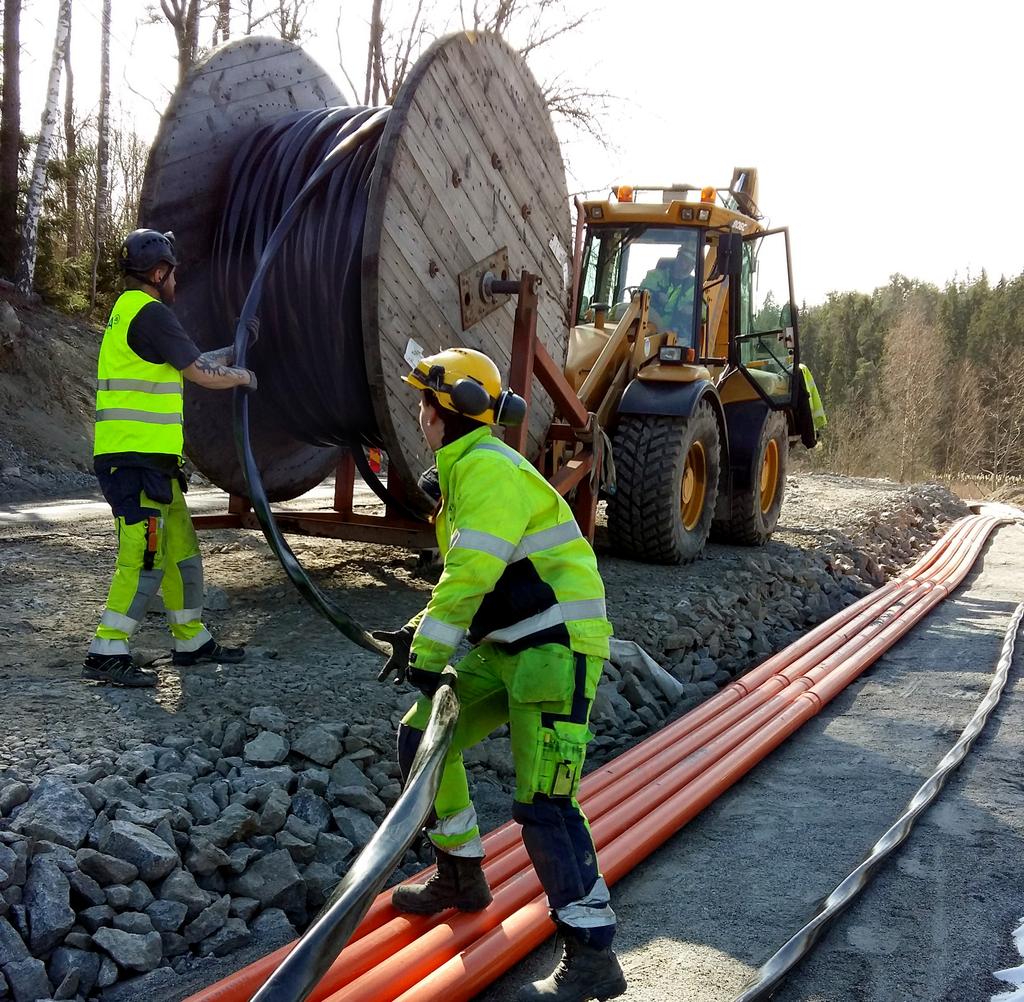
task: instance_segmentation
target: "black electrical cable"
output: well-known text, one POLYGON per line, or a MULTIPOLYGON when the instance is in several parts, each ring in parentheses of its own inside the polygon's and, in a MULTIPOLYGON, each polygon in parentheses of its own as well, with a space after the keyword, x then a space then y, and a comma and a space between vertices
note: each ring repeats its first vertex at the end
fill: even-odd
POLYGON ((817 914, 759 968, 751 982, 735 997, 734 1002, 756 1002, 770 997, 786 976, 809 952, 830 923, 864 890, 883 862, 909 835, 918 816, 935 800, 949 776, 963 761, 998 702, 1005 687, 1014 652, 1016 634, 1024 617, 1024 603, 1017 606, 1005 635, 996 670, 988 691, 956 743, 940 762, 935 771, 918 790, 908 804, 904 812, 874 845, 862 863, 834 889, 821 905, 817 914))
MULTIPOLYGON (((369 401, 358 322, 362 225, 370 176, 388 109, 340 108, 289 116, 254 134, 239 150, 232 168, 233 183, 214 249, 215 274, 220 273, 220 308, 230 307, 242 287, 247 289, 235 329, 235 365, 247 366, 248 324, 264 303, 264 285, 273 268, 274 281, 268 284, 265 312, 273 348, 261 348, 261 393, 295 432, 304 427, 303 439, 319 444, 355 444, 359 427, 368 427, 369 401), (241 262, 258 259, 251 277, 241 262), (331 400, 346 401, 331 417, 331 400), (310 336, 333 328, 336 338, 310 336), (337 385, 322 377, 328 367, 337 385), (332 317, 327 310, 331 303, 338 310, 332 317)), ((276 524, 253 452, 249 419, 249 390, 234 390, 234 425, 236 446, 250 501, 267 539, 293 584, 313 607, 356 644, 381 654, 388 651, 324 594, 308 576, 276 524)))
POLYGON ((454 687, 455 672, 447 668, 433 700, 431 715, 402 794, 376 833, 356 860, 310 927, 281 964, 253 997, 251 1002, 304 1002, 344 947, 388 877, 398 864, 432 811, 441 773, 458 716, 459 706, 454 687))

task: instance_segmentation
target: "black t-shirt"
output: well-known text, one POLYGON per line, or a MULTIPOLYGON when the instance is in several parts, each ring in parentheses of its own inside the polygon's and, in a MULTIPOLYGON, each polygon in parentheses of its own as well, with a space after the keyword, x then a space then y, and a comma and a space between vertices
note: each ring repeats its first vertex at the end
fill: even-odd
POLYGON ((171 310, 163 302, 154 301, 143 306, 130 323, 127 336, 127 345, 138 355, 146 361, 156 364, 169 363, 180 371, 192 364, 202 353, 186 332, 171 310))

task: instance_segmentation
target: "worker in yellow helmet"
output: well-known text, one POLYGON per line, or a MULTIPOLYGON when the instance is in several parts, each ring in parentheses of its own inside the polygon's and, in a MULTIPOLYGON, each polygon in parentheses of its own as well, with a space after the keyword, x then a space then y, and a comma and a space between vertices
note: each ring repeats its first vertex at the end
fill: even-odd
POLYGON ((524 457, 492 435, 489 425, 522 423, 526 402, 503 386, 496 365, 481 352, 455 347, 421 359, 404 380, 420 392, 419 426, 436 457, 441 503, 435 526, 444 569, 424 611, 401 630, 373 634, 393 647, 383 674, 410 681, 423 692, 398 729, 399 762, 407 775, 427 721, 440 674, 466 637, 473 648, 456 662, 460 714, 435 801, 436 822, 428 833, 435 850, 438 871, 423 885, 397 887, 392 899, 397 910, 428 915, 453 907, 471 912, 485 908, 492 898, 482 869, 483 849, 461 753, 507 721, 516 776, 513 813, 563 939, 563 957, 551 977, 525 987, 517 999, 562 1002, 617 998, 627 987, 612 945, 616 922, 587 821, 576 798, 590 732, 588 720, 612 631, 606 616, 604 590, 593 551, 565 502, 524 457))
POLYGON ((239 662, 245 657, 243 649, 218 646, 202 622, 203 574, 197 538, 183 496, 183 379, 208 388, 257 387, 253 372, 233 366, 233 346, 202 354, 168 307, 175 297, 175 268, 178 263, 172 234, 143 228, 128 235, 120 249, 119 262, 127 284, 111 311, 99 352, 93 468, 115 518, 118 535, 117 563, 103 614, 83 665, 83 679, 134 687, 155 686, 156 676, 133 666, 128 643, 160 588, 174 645, 173 664, 186 667, 201 661, 239 662))

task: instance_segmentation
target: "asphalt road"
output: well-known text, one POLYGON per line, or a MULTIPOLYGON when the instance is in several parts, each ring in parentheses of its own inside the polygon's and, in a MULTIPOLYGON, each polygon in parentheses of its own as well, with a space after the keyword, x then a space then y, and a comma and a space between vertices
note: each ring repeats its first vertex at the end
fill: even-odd
MULTIPOLYGON (((963 586, 817 716, 613 889, 613 903, 621 923, 617 947, 629 981, 628 1002, 729 1002, 742 988, 754 969, 810 918, 819 902, 855 867, 956 740, 987 690, 1013 607, 1024 599, 1024 525, 999 528, 963 586)), ((1012 987, 992 977, 994 971, 1022 964, 1012 936, 1024 913, 1024 735, 1024 638, 1020 638, 1005 695, 966 761, 870 887, 837 922, 774 997, 780 1002, 972 1002, 989 999, 1012 987)), ((553 949, 548 943, 480 996, 478 1002, 496 1002, 513 997, 517 985, 547 973, 553 965, 553 949)))

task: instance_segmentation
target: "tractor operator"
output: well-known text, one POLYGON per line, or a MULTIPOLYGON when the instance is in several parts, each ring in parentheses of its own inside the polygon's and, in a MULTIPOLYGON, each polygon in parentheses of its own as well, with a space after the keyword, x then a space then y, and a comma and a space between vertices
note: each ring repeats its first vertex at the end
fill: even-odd
MULTIPOLYGON (((219 646, 202 623, 203 573, 198 542, 182 492, 188 488, 183 473, 183 378, 211 389, 256 388, 256 377, 250 370, 233 367, 233 347, 202 353, 168 308, 175 298, 175 269, 178 264, 172 234, 143 228, 130 233, 121 246, 118 262, 125 275, 125 289, 113 306, 99 352, 94 453, 94 470, 114 515, 118 534, 117 562, 106 605, 83 666, 83 679, 134 687, 155 686, 157 676, 134 667, 128 644, 159 588, 173 639, 173 664, 186 667, 202 661, 237 663, 244 659, 244 649, 219 646)), ((249 337, 258 333, 252 324, 249 337)))
POLYGON ((683 241, 674 257, 661 258, 655 267, 649 270, 641 285, 651 293, 651 310, 652 318, 661 330, 671 330, 680 335, 688 335, 691 329, 693 314, 696 254, 695 246, 683 241))
POLYGON ((524 987, 518 1001, 578 1002, 616 998, 627 989, 623 973, 611 946, 617 924, 586 819, 576 798, 590 731, 587 721, 613 631, 606 617, 604 589, 593 552, 566 503, 523 456, 490 434, 490 424, 519 424, 525 416, 525 400, 502 388, 498 368, 486 355, 456 347, 421 359, 404 381, 421 391, 419 425, 436 458, 441 500, 435 527, 445 567, 424 611, 400 630, 373 633, 392 646, 392 656, 381 675, 411 682, 423 692, 398 729, 398 755, 406 778, 427 721, 440 675, 465 636, 474 647, 456 665, 460 713, 435 800, 436 821, 428 833, 435 850, 438 871, 424 884, 397 887, 391 900, 398 911, 429 915, 453 907, 466 911, 481 910, 493 900, 482 868, 483 848, 461 753, 507 721, 516 776, 513 814, 563 940, 562 960, 549 978, 524 987))

